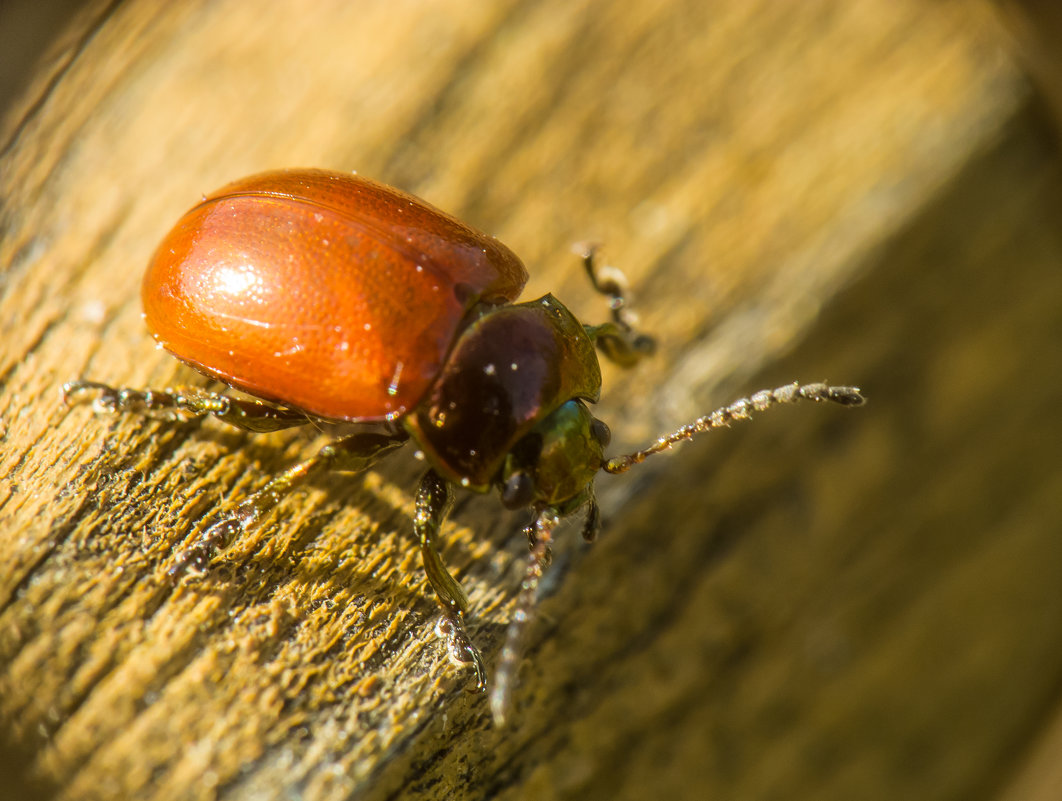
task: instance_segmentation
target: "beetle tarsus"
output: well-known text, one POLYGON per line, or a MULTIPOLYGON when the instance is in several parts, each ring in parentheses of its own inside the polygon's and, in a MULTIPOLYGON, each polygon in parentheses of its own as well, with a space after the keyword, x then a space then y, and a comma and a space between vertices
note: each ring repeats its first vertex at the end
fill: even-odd
POLYGON ((436 635, 443 639, 446 645, 448 655, 452 662, 459 667, 472 669, 475 682, 470 690, 477 693, 484 692, 487 687, 486 671, 480 654, 464 628, 461 612, 450 608, 444 608, 442 616, 435 627, 436 635))
POLYGON ((65 403, 72 404, 79 401, 78 396, 90 392, 98 393, 92 401, 92 409, 98 413, 111 414, 127 411, 137 411, 147 413, 166 407, 170 397, 169 393, 136 390, 127 388, 117 388, 98 382, 82 380, 65 383, 62 388, 62 395, 65 403))
POLYGON ((233 517, 227 517, 212 524, 190 545, 177 552, 174 563, 167 571, 167 575, 171 581, 177 582, 186 574, 200 575, 206 572, 215 553, 229 543, 242 527, 239 520, 233 517))

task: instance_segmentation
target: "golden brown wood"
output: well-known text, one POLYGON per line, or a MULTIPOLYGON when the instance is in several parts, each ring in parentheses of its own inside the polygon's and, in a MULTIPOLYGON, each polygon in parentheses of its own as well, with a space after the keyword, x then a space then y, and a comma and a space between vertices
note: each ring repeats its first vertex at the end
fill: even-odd
POLYGON ((1062 32, 1062 6, 1052 0, 996 0, 1002 23, 1014 38, 1013 47, 1016 56, 1028 71, 1041 98, 1051 114, 1058 129, 1062 131, 1062 53, 1058 46, 1062 32))
MULTIPOLYGON (((988 797, 1006 782, 1026 746, 1056 713, 1062 665, 1057 429, 1059 258, 1060 167, 989 9, 977 3, 867 2, 573 3, 149 3, 102 5, 0 139, 0 377, 0 724, 22 757, 8 773, 60 798, 821 798, 988 797), (355 170, 416 193, 508 243, 533 270, 528 295, 553 290, 589 321, 605 315, 567 250, 574 240, 601 240, 630 279, 644 327, 660 339, 659 356, 630 374, 608 369, 600 415, 613 426, 619 451, 749 390, 798 378, 861 382, 872 399, 867 410, 790 409, 681 448, 632 474, 599 481, 607 522, 601 542, 583 550, 576 530, 563 531, 508 731, 491 728, 483 698, 466 694, 431 630, 436 616, 410 539, 411 494, 419 466, 407 455, 363 477, 331 476, 285 502, 261 528, 238 541, 204 580, 171 588, 162 577, 173 549, 211 514, 314 446, 300 433, 250 437, 216 426, 99 417, 60 405, 58 385, 77 376, 141 387, 199 380, 153 346, 138 317, 139 276, 159 237, 200 194, 262 168, 302 165, 355 170)), ((444 553, 473 599, 472 633, 493 661, 519 583, 520 523, 491 498, 459 503, 444 553)))

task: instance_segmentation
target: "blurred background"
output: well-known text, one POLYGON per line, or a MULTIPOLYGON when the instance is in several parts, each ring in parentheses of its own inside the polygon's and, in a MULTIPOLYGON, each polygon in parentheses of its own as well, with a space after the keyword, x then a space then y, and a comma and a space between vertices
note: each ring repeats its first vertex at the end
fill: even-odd
MULTIPOLYGON (((5 782, 24 798, 429 798, 1056 799, 1062 784, 1062 473, 1059 404, 1062 399, 1062 173, 1059 157, 1062 14, 1050 3, 937 0, 646 2, 401 0, 382 2, 0 2, 0 549, 0 714, 5 782), (584 547, 574 525, 561 533, 527 654, 510 729, 496 731, 431 634, 436 614, 410 543, 411 494, 420 466, 401 456, 365 477, 329 476, 291 497, 263 526, 239 539, 203 581, 172 588, 161 577, 175 549, 217 507, 232 503, 317 445, 310 431, 251 437, 214 425, 103 418, 60 404, 59 386, 77 375, 135 387, 204 382, 156 348, 140 322, 139 275, 159 238, 197 197, 239 176, 283 165, 355 170, 416 193, 508 243, 531 269, 526 298, 553 291, 587 322, 606 314, 569 252, 574 241, 598 240, 631 281, 633 307, 660 345, 655 357, 631 372, 607 367, 599 415, 613 428, 616 450, 634 447, 744 393, 798 379, 860 384, 871 401, 865 409, 789 408, 678 448, 627 476, 597 482, 607 523, 599 542, 584 547)), ((522 517, 501 513, 495 498, 462 498, 446 531, 445 557, 472 596, 471 633, 493 663, 520 583, 522 517)))
POLYGON ((6 0, 0 6, 0 108, 5 110, 26 88, 46 49, 60 33, 68 27, 76 14, 85 4, 83 0, 46 0, 40 3, 29 0, 6 0))

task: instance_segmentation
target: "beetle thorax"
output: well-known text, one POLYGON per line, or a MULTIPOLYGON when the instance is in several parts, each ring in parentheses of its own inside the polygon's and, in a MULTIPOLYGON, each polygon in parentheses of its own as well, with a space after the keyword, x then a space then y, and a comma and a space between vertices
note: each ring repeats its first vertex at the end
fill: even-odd
POLYGON ((514 448, 524 453, 523 462, 534 445, 520 442, 529 435, 543 437, 535 428, 571 399, 597 401, 600 389, 600 370, 594 347, 584 328, 560 302, 548 295, 535 301, 497 308, 474 320, 459 336, 438 378, 404 423, 434 467, 445 477, 470 489, 484 493, 498 480, 505 460, 514 448))

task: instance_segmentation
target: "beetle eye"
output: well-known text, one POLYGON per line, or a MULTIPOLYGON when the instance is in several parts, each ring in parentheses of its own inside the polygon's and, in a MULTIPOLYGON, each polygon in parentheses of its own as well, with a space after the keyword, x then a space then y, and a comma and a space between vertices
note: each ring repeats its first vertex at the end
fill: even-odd
POLYGON ((591 428, 592 434, 602 447, 607 447, 611 441, 611 432, 608 426, 601 420, 594 418, 591 424, 591 428))
POLYGON ((512 510, 523 508, 530 504, 534 496, 534 485, 529 475, 519 471, 512 474, 506 481, 501 493, 501 501, 506 508, 512 510))

